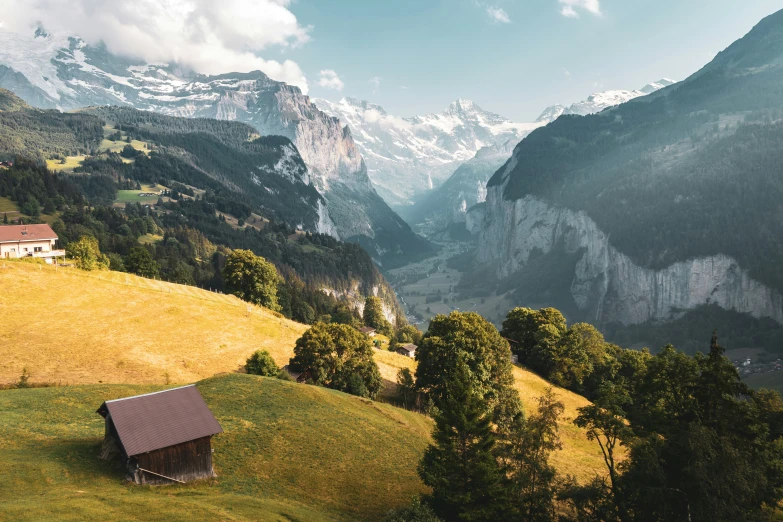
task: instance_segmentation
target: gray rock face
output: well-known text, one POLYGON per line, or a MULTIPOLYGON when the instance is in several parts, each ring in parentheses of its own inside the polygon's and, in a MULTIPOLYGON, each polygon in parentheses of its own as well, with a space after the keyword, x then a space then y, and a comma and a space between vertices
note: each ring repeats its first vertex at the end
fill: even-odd
POLYGON ((515 201, 504 200, 502 193, 504 186, 496 186, 489 189, 486 203, 472 210, 468 217, 468 227, 479 234, 480 245, 476 252, 479 262, 496 265, 499 278, 509 276, 524 266, 530 259, 532 253, 547 253, 561 243, 568 254, 580 253, 571 285, 571 292, 578 307, 595 323, 617 322, 628 325, 653 320, 671 320, 679 313, 706 304, 715 304, 725 309, 750 314, 758 318, 767 317, 783 324, 783 296, 755 280, 730 257, 718 255, 679 262, 661 270, 653 270, 639 266, 611 245, 609 239, 585 213, 556 207, 531 195, 515 201))

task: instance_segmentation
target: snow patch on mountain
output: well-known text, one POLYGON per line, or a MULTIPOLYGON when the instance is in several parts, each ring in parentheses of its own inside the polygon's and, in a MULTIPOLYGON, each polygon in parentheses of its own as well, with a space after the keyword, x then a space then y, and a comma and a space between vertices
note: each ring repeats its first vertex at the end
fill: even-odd
POLYGON ((536 121, 548 123, 565 114, 584 115, 596 113, 610 107, 616 106, 636 98, 647 95, 676 83, 676 81, 665 78, 655 82, 652 82, 637 90, 609 90, 591 94, 586 100, 577 102, 567 107, 562 105, 555 105, 546 108, 536 121))
POLYGON ((481 147, 503 144, 510 139, 518 140, 542 124, 536 123, 515 123, 499 115, 484 110, 470 100, 462 99, 456 100, 442 113, 403 118, 389 114, 379 105, 353 98, 344 98, 337 102, 315 98, 314 103, 326 113, 339 118, 349 126, 356 144, 366 161, 369 175, 379 192, 391 205, 409 205, 412 198, 440 185, 456 168, 459 164, 472 158, 481 147))

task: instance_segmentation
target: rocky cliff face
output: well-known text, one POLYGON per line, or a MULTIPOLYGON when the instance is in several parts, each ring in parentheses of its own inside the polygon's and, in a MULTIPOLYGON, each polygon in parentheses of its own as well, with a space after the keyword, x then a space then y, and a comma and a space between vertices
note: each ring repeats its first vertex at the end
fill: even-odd
POLYGON ((523 268, 533 255, 545 254, 560 246, 564 247, 566 254, 576 255, 577 260, 570 289, 575 303, 588 319, 598 323, 618 322, 626 325, 642 323, 649 320, 671 320, 679 313, 706 304, 715 304, 725 309, 750 314, 758 318, 767 317, 783 324, 783 295, 754 280, 732 257, 717 255, 678 262, 658 271, 640 266, 612 246, 608 238, 586 214, 555 206, 530 195, 512 202, 503 198, 503 185, 490 187, 486 203, 474 209, 469 217, 469 227, 479 234, 480 244, 475 254, 480 262, 495 266, 499 277, 506 277, 523 268))

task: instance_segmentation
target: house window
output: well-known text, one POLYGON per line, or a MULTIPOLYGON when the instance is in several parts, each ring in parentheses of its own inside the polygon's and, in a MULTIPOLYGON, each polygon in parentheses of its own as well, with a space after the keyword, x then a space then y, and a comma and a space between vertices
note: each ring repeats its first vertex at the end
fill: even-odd
POLYGON ((34 247, 34 252, 42 252, 42 247, 34 247))

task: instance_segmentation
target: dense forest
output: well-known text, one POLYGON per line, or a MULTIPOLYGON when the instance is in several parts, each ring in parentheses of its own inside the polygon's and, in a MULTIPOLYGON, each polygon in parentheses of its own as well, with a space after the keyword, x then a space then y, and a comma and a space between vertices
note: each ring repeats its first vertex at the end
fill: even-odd
POLYGON ((86 154, 97 147, 103 138, 102 122, 97 118, 81 114, 64 114, 54 110, 36 110, 31 108, 23 101, 5 89, 0 89, 0 156, 1 161, 13 160, 18 153, 42 161, 48 157, 86 154))
POLYGON ((80 171, 155 183, 171 180, 213 191, 242 202, 268 217, 314 230, 318 221, 317 207, 324 200, 314 187, 308 184, 307 168, 290 140, 280 136, 259 136, 250 126, 240 123, 206 119, 191 119, 170 117, 128 108, 103 107, 86 109, 80 113, 91 114, 113 124, 120 132, 133 139, 154 143, 154 150, 148 155, 137 155, 133 163, 126 163, 103 155, 86 161, 80 171))

